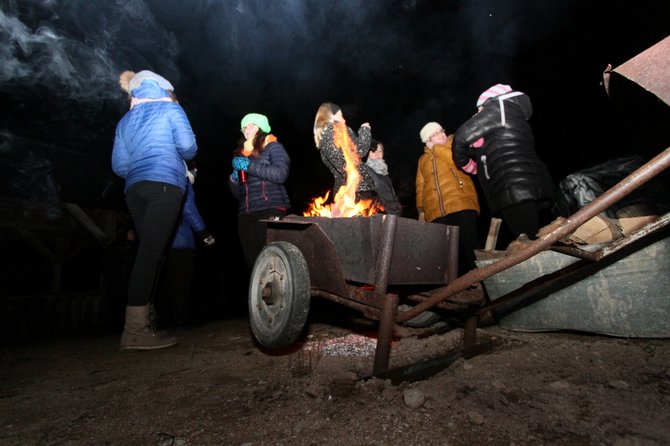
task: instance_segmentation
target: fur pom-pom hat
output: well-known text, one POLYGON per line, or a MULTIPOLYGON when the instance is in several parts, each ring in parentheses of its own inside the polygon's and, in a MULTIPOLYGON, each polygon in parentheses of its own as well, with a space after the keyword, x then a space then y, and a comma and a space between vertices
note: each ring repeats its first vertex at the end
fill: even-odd
POLYGON ((126 71, 122 72, 119 78, 119 84, 122 90, 129 94, 130 93, 129 89, 129 85, 131 80, 135 75, 135 72, 126 70, 128 71, 126 71))
POLYGON ((481 106, 484 102, 490 98, 494 97, 511 92, 512 88, 508 85, 504 84, 496 84, 485 91, 480 95, 477 101, 476 105, 477 107, 481 106))
POLYGON ((123 72, 122 72, 119 78, 119 84, 123 90, 130 94, 131 94, 133 90, 139 87, 144 80, 153 80, 157 82, 160 87, 167 91, 174 91, 174 88, 170 82, 163 77, 149 70, 144 70, 137 73, 128 70, 123 72))

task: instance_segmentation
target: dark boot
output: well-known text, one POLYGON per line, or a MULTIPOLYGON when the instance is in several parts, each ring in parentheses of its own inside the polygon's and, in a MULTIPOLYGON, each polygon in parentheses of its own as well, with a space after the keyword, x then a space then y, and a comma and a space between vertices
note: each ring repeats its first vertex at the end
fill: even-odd
POLYGON ((142 306, 126 306, 125 324, 120 343, 120 349, 125 350, 148 350, 164 348, 172 346, 176 344, 177 340, 174 336, 161 333, 151 328, 150 319, 150 306, 149 304, 142 306))

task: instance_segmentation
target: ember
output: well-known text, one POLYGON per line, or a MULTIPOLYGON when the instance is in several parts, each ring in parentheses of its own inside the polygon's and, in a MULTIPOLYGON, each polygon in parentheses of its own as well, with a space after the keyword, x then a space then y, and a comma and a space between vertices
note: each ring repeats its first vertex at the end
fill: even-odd
POLYGON ((345 336, 325 339, 310 339, 304 347, 306 351, 313 351, 326 356, 353 356, 374 357, 377 340, 372 338, 356 334, 350 334, 345 336))

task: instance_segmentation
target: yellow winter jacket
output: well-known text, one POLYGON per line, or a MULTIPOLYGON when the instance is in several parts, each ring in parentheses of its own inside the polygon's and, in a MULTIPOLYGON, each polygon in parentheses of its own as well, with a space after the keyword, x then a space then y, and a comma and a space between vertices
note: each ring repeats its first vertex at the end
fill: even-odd
POLYGON ((416 205, 419 212, 424 212, 426 221, 430 222, 439 217, 463 210, 476 210, 479 214, 480 208, 477 193, 473 182, 469 175, 457 168, 453 161, 452 154, 451 137, 446 145, 435 145, 431 148, 425 147, 424 154, 419 158, 416 179, 416 205))

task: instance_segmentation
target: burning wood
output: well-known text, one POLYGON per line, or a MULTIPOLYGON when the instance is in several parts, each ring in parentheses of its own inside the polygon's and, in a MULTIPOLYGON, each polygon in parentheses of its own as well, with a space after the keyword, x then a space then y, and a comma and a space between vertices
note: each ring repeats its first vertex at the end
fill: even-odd
POLYGON ((305 216, 317 216, 334 218, 359 216, 369 216, 383 211, 383 207, 375 201, 366 199, 356 201, 356 192, 361 179, 358 168, 361 161, 359 157, 354 144, 348 135, 345 122, 341 122, 334 125, 334 134, 335 144, 343 153, 346 164, 345 166, 347 181, 336 193, 332 204, 326 204, 331 191, 327 192, 324 196, 315 198, 303 214, 305 216))

